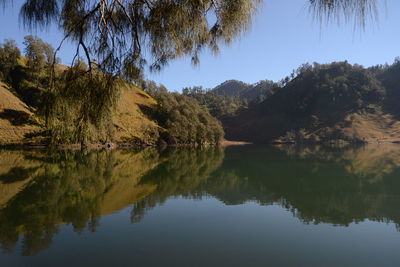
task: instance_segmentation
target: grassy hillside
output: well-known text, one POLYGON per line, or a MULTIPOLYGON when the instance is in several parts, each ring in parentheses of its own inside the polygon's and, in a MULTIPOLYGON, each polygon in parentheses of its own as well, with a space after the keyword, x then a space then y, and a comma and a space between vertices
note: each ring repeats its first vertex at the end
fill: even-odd
POLYGON ((27 140, 27 136, 35 131, 39 130, 39 126, 35 123, 35 119, 33 113, 29 110, 28 106, 12 93, 4 83, 0 82, 0 144, 6 144, 26 142, 27 140))
POLYGON ((120 98, 118 102, 116 110, 114 112, 114 123, 116 127, 115 141, 124 143, 141 142, 152 144, 156 143, 158 138, 158 132, 160 128, 157 123, 149 118, 144 112, 154 109, 157 103, 152 97, 140 89, 134 86, 127 86, 122 88, 120 98))
MULTIPOLYGON (((155 143, 158 138, 158 131, 160 127, 143 112, 146 110, 150 110, 157 104, 155 100, 142 90, 134 86, 127 86, 121 90, 120 99, 114 113, 114 122, 116 127, 115 142, 127 142, 155 143)), ((30 143, 39 141, 30 137, 35 133, 42 130, 41 126, 37 123, 37 119, 34 114, 25 103, 21 101, 18 97, 14 95, 4 83, 0 83, 0 145, 13 144, 30 143)))

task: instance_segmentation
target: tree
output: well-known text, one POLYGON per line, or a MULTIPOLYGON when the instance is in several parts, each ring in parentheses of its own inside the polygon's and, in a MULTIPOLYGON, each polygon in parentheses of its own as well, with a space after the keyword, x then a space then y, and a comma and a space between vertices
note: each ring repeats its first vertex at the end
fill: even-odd
POLYGON ((160 135, 162 140, 169 144, 195 144, 199 145, 210 144, 218 144, 222 139, 224 134, 221 123, 216 118, 212 117, 205 107, 202 107, 194 98, 181 94, 168 92, 166 88, 162 86, 157 86, 153 83, 156 88, 153 92, 153 96, 159 104, 155 107, 153 117, 165 131, 161 131, 160 135))
POLYGON ((36 36, 29 35, 24 37, 24 41, 25 49, 24 51, 27 58, 27 63, 28 67, 37 71, 42 70, 45 66, 53 63, 54 54, 54 50, 52 46, 48 43, 44 42, 43 40, 36 36))
MULTIPOLYGON (((46 94, 50 84, 51 76, 51 66, 53 65, 54 55, 54 50, 52 46, 36 36, 29 35, 24 37, 24 56, 26 57, 20 59, 21 63, 20 65, 16 67, 12 73, 11 82, 12 86, 25 103, 32 107, 41 109, 45 105, 43 96, 46 94)), ((58 63, 57 58, 55 62, 58 63)))
POLYGON ((51 45, 47 43, 35 36, 29 36, 24 37, 24 57, 21 57, 21 53, 14 40, 5 40, 5 44, 0 44, 0 74, 3 78, 25 103, 34 108, 38 108, 40 105, 42 94, 44 92, 48 89, 50 80, 50 66, 52 65, 54 58, 54 50, 51 45))
POLYGON ((7 82, 11 81, 10 80, 9 74, 17 65, 21 55, 20 51, 17 46, 14 40, 5 40, 4 44, 0 44, 0 73, 3 77, 0 76, 0 78, 4 79, 7 82))
POLYGON ((139 78, 146 60, 143 54, 145 47, 149 47, 152 57, 151 68, 157 70, 163 66, 170 60, 186 55, 190 55, 194 63, 198 63, 198 55, 203 48, 208 47, 217 53, 219 43, 229 43, 247 28, 260 0, 178 0, 174 1, 154 0, 113 0, 109 1, 101 0, 25 0, 21 10, 21 16, 26 26, 33 27, 47 26, 52 23, 60 24, 66 38, 75 41, 79 48, 77 52, 83 52, 91 71, 94 66, 104 72, 132 79, 139 78))

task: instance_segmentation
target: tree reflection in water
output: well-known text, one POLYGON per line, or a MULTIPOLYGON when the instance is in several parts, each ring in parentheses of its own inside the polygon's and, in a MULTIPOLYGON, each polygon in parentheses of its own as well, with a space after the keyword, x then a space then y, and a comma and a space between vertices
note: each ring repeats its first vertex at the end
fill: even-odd
POLYGON ((227 205, 236 205, 251 201, 264 205, 278 204, 289 210, 304 223, 327 223, 346 226, 353 222, 359 222, 366 219, 385 222, 394 222, 399 229, 400 223, 400 193, 400 146, 392 145, 349 147, 302 147, 290 146, 273 147, 251 146, 220 148, 171 148, 161 151, 154 149, 146 149, 139 151, 121 150, 84 153, 64 151, 50 154, 35 151, 0 151, 0 244, 5 251, 10 251, 22 237, 23 255, 31 255, 49 247, 61 224, 70 224, 75 232, 96 231, 101 217, 131 206, 131 222, 139 222, 147 211, 173 197, 196 198, 215 197, 227 205))

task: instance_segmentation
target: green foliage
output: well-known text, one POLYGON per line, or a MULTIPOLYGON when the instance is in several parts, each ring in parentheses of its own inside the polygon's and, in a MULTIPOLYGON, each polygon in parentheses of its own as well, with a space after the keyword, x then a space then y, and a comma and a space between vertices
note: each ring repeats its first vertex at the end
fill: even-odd
POLYGON ((246 109, 251 105, 259 103, 274 94, 275 91, 279 88, 277 84, 271 81, 265 80, 252 85, 242 82, 234 80, 229 80, 212 89, 207 90, 200 87, 191 87, 182 89, 182 93, 197 100, 203 108, 207 109, 210 113, 210 114, 219 119, 235 116, 239 112, 246 109))
MULTIPOLYGON (((171 60, 187 55, 191 56, 193 63, 198 63, 200 52, 205 48, 209 48, 214 52, 218 52, 219 43, 229 43, 243 32, 251 22, 259 0, 217 0, 141 1, 127 0, 129 1, 71 0, 62 1, 56 0, 24 0, 20 14, 25 25, 31 28, 48 26, 54 22, 63 30, 65 36, 60 45, 67 39, 77 44, 77 51, 71 65, 76 65, 81 53, 85 56, 88 74, 72 70, 66 75, 61 76, 64 81, 43 81, 43 77, 39 71, 45 68, 43 62, 49 63, 54 54, 53 50, 39 39, 31 36, 26 38, 26 52, 28 69, 34 71, 26 73, 29 78, 19 82, 22 94, 27 95, 26 102, 35 107, 40 105, 33 99, 40 99, 44 94, 44 113, 46 117, 51 115, 52 124, 53 142, 84 142, 109 139, 109 133, 103 135, 104 121, 110 121, 114 100, 119 85, 110 83, 122 78, 130 81, 142 79, 145 64, 144 47, 149 48, 152 60, 150 68, 157 71, 171 60), (51 92, 42 93, 43 89, 51 86, 43 86, 57 83, 51 92), (100 133, 95 135, 96 130, 100 133)), ((210 137, 207 130, 200 129, 194 138, 190 132, 189 142, 202 142, 205 134, 210 141, 216 142, 216 136, 210 137)), ((207 115, 200 120, 208 120, 207 115)), ((26 69, 21 71, 25 76, 26 69)))
POLYGON ((211 115, 219 119, 235 116, 239 112, 246 109, 250 106, 261 102, 272 95, 277 90, 278 85, 271 81, 265 80, 266 81, 261 81, 255 84, 246 84, 246 83, 234 80, 230 80, 223 83, 212 89, 207 90, 200 86, 190 87, 181 89, 183 94, 197 100, 201 106, 209 111, 211 115))
MULTIPOLYGON (((126 82, 113 75, 105 74, 97 69, 90 69, 80 58, 73 67, 62 70, 56 66, 52 69, 52 59, 54 55, 52 47, 37 37, 27 36, 25 40, 25 58, 19 58, 20 61, 26 61, 26 65, 16 63, 10 69, 9 77, 13 88, 25 103, 36 109, 36 114, 45 121, 46 130, 45 135, 49 134, 51 144, 72 144, 79 143, 85 145, 92 143, 113 141, 115 127, 112 112, 119 97, 119 90, 126 82)), ((146 91, 155 96, 161 101, 152 113, 164 129, 161 139, 169 143, 178 144, 216 144, 222 139, 223 133, 220 123, 199 106, 197 102, 193 99, 168 93, 167 89, 152 82, 143 84, 146 91)), ((2 50, 5 59, 13 56, 12 42, 8 42, 2 50)), ((160 135, 158 127, 154 133, 153 139, 160 135)), ((6 70, 0 73, 6 74, 6 70)))
POLYGON ((51 142, 55 144, 66 143, 79 143, 86 144, 92 142, 112 140, 114 128, 111 112, 118 96, 117 87, 121 85, 114 76, 90 72, 82 61, 77 61, 74 67, 61 71, 56 64, 53 72, 54 51, 51 45, 34 36, 26 36, 24 41, 25 49, 25 57, 21 57, 14 41, 8 41, 0 47, 0 73, 5 77, 17 94, 23 101, 36 110, 36 115, 45 120, 51 137, 51 142))
POLYGON ((234 116, 239 109, 247 108, 247 101, 235 96, 221 95, 217 94, 212 90, 205 90, 201 87, 192 87, 190 88, 183 88, 182 91, 183 95, 190 97, 198 101, 199 104, 213 116, 219 119, 230 116, 234 116))
MULTIPOLYGON (((162 0, 144 1, 128 0, 124 1, 116 0, 105 1, 97 0, 24 0, 20 13, 25 25, 31 28, 48 26, 53 23, 59 26, 64 32, 65 38, 74 41, 78 47, 77 51, 83 50, 88 62, 90 70, 94 61, 102 71, 135 79, 139 78, 146 62, 144 55, 144 47, 149 47, 152 58, 151 67, 155 69, 159 69, 171 60, 187 55, 191 56, 193 63, 199 62, 199 53, 205 48, 210 48, 213 52, 218 52, 220 43, 229 43, 244 32, 249 26, 261 0, 186 0, 166 1, 162 0)), ((367 17, 376 15, 375 0, 309 0, 310 8, 318 18, 325 17, 347 18, 354 17, 363 26, 367 17)), ((12 2, 7 0, 0 0, 5 4, 12 2)))
POLYGON ((104 142, 112 140, 114 128, 113 121, 111 116, 114 105, 118 98, 118 92, 117 87, 122 85, 111 76, 99 73, 94 74, 89 72, 86 67, 82 62, 78 62, 75 66, 66 70, 58 77, 54 86, 47 96, 45 106, 48 120, 48 127, 51 131, 52 143, 56 144, 65 143, 80 143, 86 145, 95 142, 104 142))
POLYGON ((338 112, 356 112, 366 108, 370 104, 381 104, 385 95, 385 90, 377 79, 374 74, 358 65, 351 65, 346 62, 335 62, 330 64, 315 64, 306 68, 303 66, 297 71, 298 75, 283 88, 265 102, 265 106, 269 105, 277 110, 286 114, 295 120, 303 116, 315 115, 319 113, 329 114, 333 112, 336 116, 338 112))
POLYGON ((224 133, 220 122, 209 114, 207 110, 201 108, 197 101, 187 96, 176 93, 161 92, 153 96, 157 99, 158 104, 154 112, 154 117, 162 128, 166 128, 165 132, 161 133, 162 138, 169 144, 196 144, 200 145, 207 144, 217 144, 222 140, 224 133))
MULTIPOLYGON (((24 52, 27 59, 27 64, 28 68, 34 72, 39 73, 45 69, 50 67, 53 62, 54 54, 54 50, 52 46, 48 43, 44 42, 43 40, 36 36, 29 35, 24 37, 24 42, 25 48, 24 52)), ((58 59, 55 63, 57 63, 58 59)))
POLYGON ((11 79, 10 74, 18 64, 18 62, 21 56, 20 50, 18 48, 14 40, 5 40, 4 44, 0 44, 0 80, 3 80, 9 83, 11 79))
POLYGON ((378 78, 379 78, 386 89, 387 95, 385 99, 385 103, 384 110, 394 115, 399 119, 400 117, 400 62, 400 58, 396 58, 392 65, 381 66, 377 66, 372 69, 377 73, 378 78))
POLYGON ((347 22, 353 19, 355 26, 365 27, 367 21, 377 19, 378 15, 377 11, 376 0, 309 0, 310 4, 310 10, 317 19, 321 20, 326 19, 327 21, 334 20, 335 22, 339 22, 343 20, 347 22))
POLYGON ((31 28, 48 26, 53 23, 59 25, 64 32, 65 38, 74 41, 78 47, 77 51, 83 51, 87 60, 89 69, 95 65, 104 72, 110 73, 132 79, 140 78, 145 62, 143 47, 149 47, 152 57, 151 68, 158 70, 169 61, 185 55, 191 56, 194 63, 198 62, 200 52, 205 48, 209 48, 216 53, 220 43, 229 43, 246 29, 250 23, 260 0, 240 0, 236 1, 226 0, 189 0, 170 1, 158 0, 154 1, 114 0, 109 1, 91 0, 68 0, 64 1, 56 0, 25 0, 21 9, 21 16, 25 25, 31 28))

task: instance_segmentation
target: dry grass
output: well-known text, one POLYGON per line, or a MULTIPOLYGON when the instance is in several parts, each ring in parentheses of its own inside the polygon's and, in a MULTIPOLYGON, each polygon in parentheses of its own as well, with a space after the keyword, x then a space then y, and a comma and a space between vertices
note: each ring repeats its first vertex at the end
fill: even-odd
POLYGON ((31 133, 39 129, 38 127, 28 123, 15 123, 15 122, 10 114, 23 114, 24 116, 31 117, 33 114, 25 104, 18 98, 10 92, 5 84, 0 82, 0 144, 20 143, 24 142, 26 134, 31 133))
POLYGON ((145 92, 134 86, 127 86, 121 90, 121 95, 115 112, 114 113, 114 122, 117 128, 116 135, 116 142, 127 142, 138 139, 150 143, 154 142, 156 133, 158 132, 159 127, 156 122, 149 119, 144 112, 144 110, 151 110, 157 102, 145 92))
MULTIPOLYGON (((341 141, 339 140, 345 141, 371 143, 395 143, 400 142, 400 121, 390 114, 378 113, 361 114, 357 113, 353 113, 348 115, 342 120, 332 125, 324 126, 311 130, 307 128, 303 129, 301 135, 304 141, 318 142, 341 141)), ((288 141, 288 140, 295 141, 290 139, 286 134, 273 140, 278 143, 288 141)))
MULTIPOLYGON (((121 91, 120 99, 114 113, 114 120, 116 128, 116 142, 131 142, 137 140, 141 140, 150 143, 157 141, 158 126, 156 122, 150 120, 143 110, 151 110, 157 102, 145 92, 134 86, 126 86, 121 91)), ((20 116, 25 117, 34 118, 34 114, 29 110, 28 106, 24 103, 9 90, 5 84, 0 82, 0 144, 20 144, 29 141, 25 136, 40 129, 40 127, 27 123, 16 123, 14 120, 20 116), (14 116, 9 117, 10 114, 14 116)))
POLYGON ((400 121, 396 120, 393 115, 387 114, 367 114, 363 115, 357 114, 352 114, 345 119, 351 124, 343 129, 343 133, 347 136, 356 138, 356 139, 371 143, 376 142, 395 142, 400 141, 400 121))

